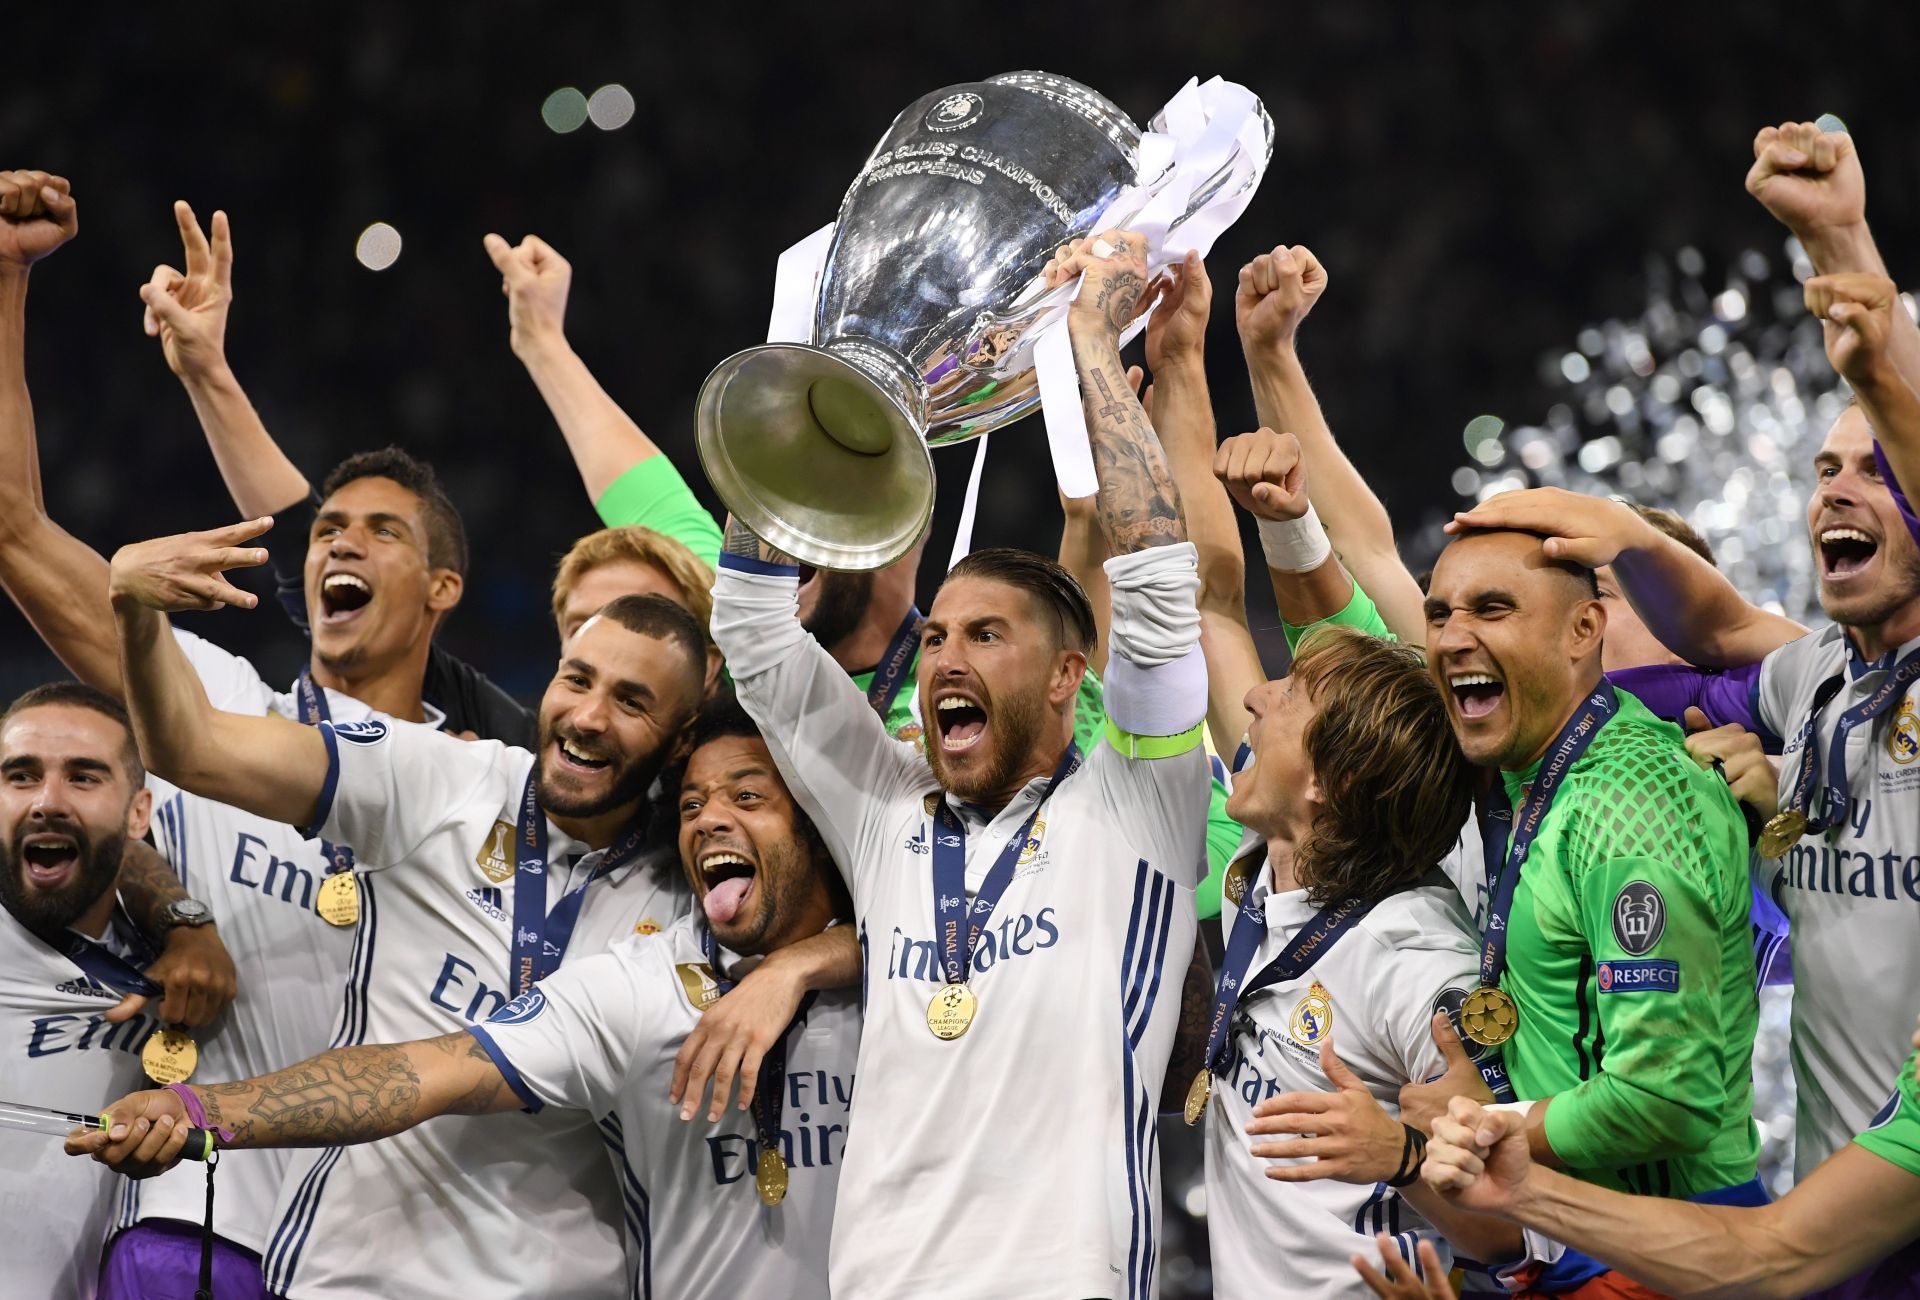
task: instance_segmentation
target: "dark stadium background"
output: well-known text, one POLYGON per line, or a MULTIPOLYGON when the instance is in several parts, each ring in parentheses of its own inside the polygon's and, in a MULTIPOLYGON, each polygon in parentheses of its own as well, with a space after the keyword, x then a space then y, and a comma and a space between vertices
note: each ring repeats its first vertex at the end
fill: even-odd
MULTIPOLYGON (((845 185, 898 108, 937 86, 1032 66, 1084 79, 1143 121, 1190 75, 1224 74, 1261 94, 1277 126, 1274 159, 1258 199, 1210 258, 1217 295, 1209 365, 1222 429, 1248 428, 1251 412, 1229 304, 1238 265, 1279 241, 1308 243, 1331 269, 1331 289, 1305 328, 1303 351, 1332 424, 1412 539, 1458 503, 1448 479, 1464 459, 1462 427, 1481 412, 1532 423, 1555 398, 1540 364, 1589 322, 1642 309, 1645 259, 1694 245, 1720 266, 1750 246, 1778 252, 1781 232, 1741 190, 1752 134, 1762 124, 1838 112, 1862 142, 1877 236, 1903 279, 1920 225, 1920 133, 1914 130, 1915 7, 1864 0, 1692 7, 1597 0, 1524 6, 1222 0, 1181 5, 617 5, 569 4, 13 7, 0 21, 0 166, 39 166, 73 178, 82 235, 34 272, 28 356, 49 509, 97 549, 233 518, 185 396, 139 325, 138 284, 181 254, 168 207, 177 196, 232 215, 238 263, 228 353, 271 430, 315 478, 346 452, 394 441, 436 461, 468 523, 474 573, 444 640, 525 698, 536 698, 554 657, 545 593, 554 557, 596 523, 550 419, 508 348, 504 303, 479 238, 539 232, 576 265, 568 334, 607 387, 701 489, 689 423, 697 387, 715 361, 764 337, 775 255, 832 216, 845 185), (551 91, 614 83, 632 91, 638 112, 623 129, 554 134, 539 113, 551 91), (355 263, 355 238, 375 220, 398 227, 405 251, 384 273, 355 263)), ((1053 549, 1058 518, 1041 429, 1033 422, 994 437, 976 540, 1053 549)), ((304 657, 290 626, 269 608, 184 619, 286 683, 304 657)), ((0 609, 0 697, 59 672, 9 605, 0 609)), ((939 454, 944 493, 924 577, 944 562, 970 451, 939 454)), ((1173 1261, 1192 1239, 1169 1189, 1169 1294, 1205 1276, 1173 1261)), ((1192 1150, 1169 1148, 1168 1167, 1191 1181, 1192 1150)))

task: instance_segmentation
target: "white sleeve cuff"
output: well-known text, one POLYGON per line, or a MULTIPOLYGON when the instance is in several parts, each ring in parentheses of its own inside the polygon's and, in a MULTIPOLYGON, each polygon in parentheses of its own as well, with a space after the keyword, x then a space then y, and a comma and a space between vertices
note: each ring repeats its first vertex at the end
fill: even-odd
POLYGON ((1108 559, 1104 564, 1111 590, 1109 693, 1117 660, 1124 660, 1146 670, 1170 664, 1196 651, 1199 641, 1197 552, 1190 541, 1175 545, 1152 547, 1108 559))

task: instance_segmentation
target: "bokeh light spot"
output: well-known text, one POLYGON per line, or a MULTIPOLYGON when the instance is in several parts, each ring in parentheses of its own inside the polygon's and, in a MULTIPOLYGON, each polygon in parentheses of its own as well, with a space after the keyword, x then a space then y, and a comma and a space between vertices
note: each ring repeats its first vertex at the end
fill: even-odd
POLYGON ((356 243, 355 257, 364 266, 373 271, 384 271, 396 262, 402 250, 402 237, 395 227, 385 222, 375 222, 362 231, 356 243))
POLYGON ((570 86, 560 88, 548 96, 541 108, 542 121, 553 131, 560 134, 571 133, 585 124, 589 116, 589 104, 584 94, 576 88, 570 86))

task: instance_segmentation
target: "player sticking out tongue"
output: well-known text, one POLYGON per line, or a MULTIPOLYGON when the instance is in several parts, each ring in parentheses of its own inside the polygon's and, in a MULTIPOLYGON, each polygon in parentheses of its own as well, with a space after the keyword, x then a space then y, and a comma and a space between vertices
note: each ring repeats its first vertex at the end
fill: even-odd
POLYGON ((706 888, 703 905, 708 920, 724 926, 740 913, 757 883, 758 864, 749 845, 729 846, 710 846, 701 856, 698 867, 706 888))

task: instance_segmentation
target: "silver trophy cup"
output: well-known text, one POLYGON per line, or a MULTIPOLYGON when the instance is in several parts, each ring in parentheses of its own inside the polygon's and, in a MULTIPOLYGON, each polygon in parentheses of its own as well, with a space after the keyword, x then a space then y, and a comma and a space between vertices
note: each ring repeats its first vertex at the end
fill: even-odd
POLYGON ((928 447, 972 438, 1030 413, 1039 403, 1038 383, 1020 338, 1044 310, 1040 271, 1061 243, 1090 234, 1102 211, 1137 178, 1140 131, 1124 112, 1090 88, 1051 73, 1017 72, 939 90, 915 102, 897 117, 844 197, 818 289, 811 343, 774 343, 747 349, 724 360, 705 381, 697 405, 697 446, 707 476, 731 513, 757 536, 809 565, 842 570, 878 569, 912 550, 930 522, 935 482, 928 447))

